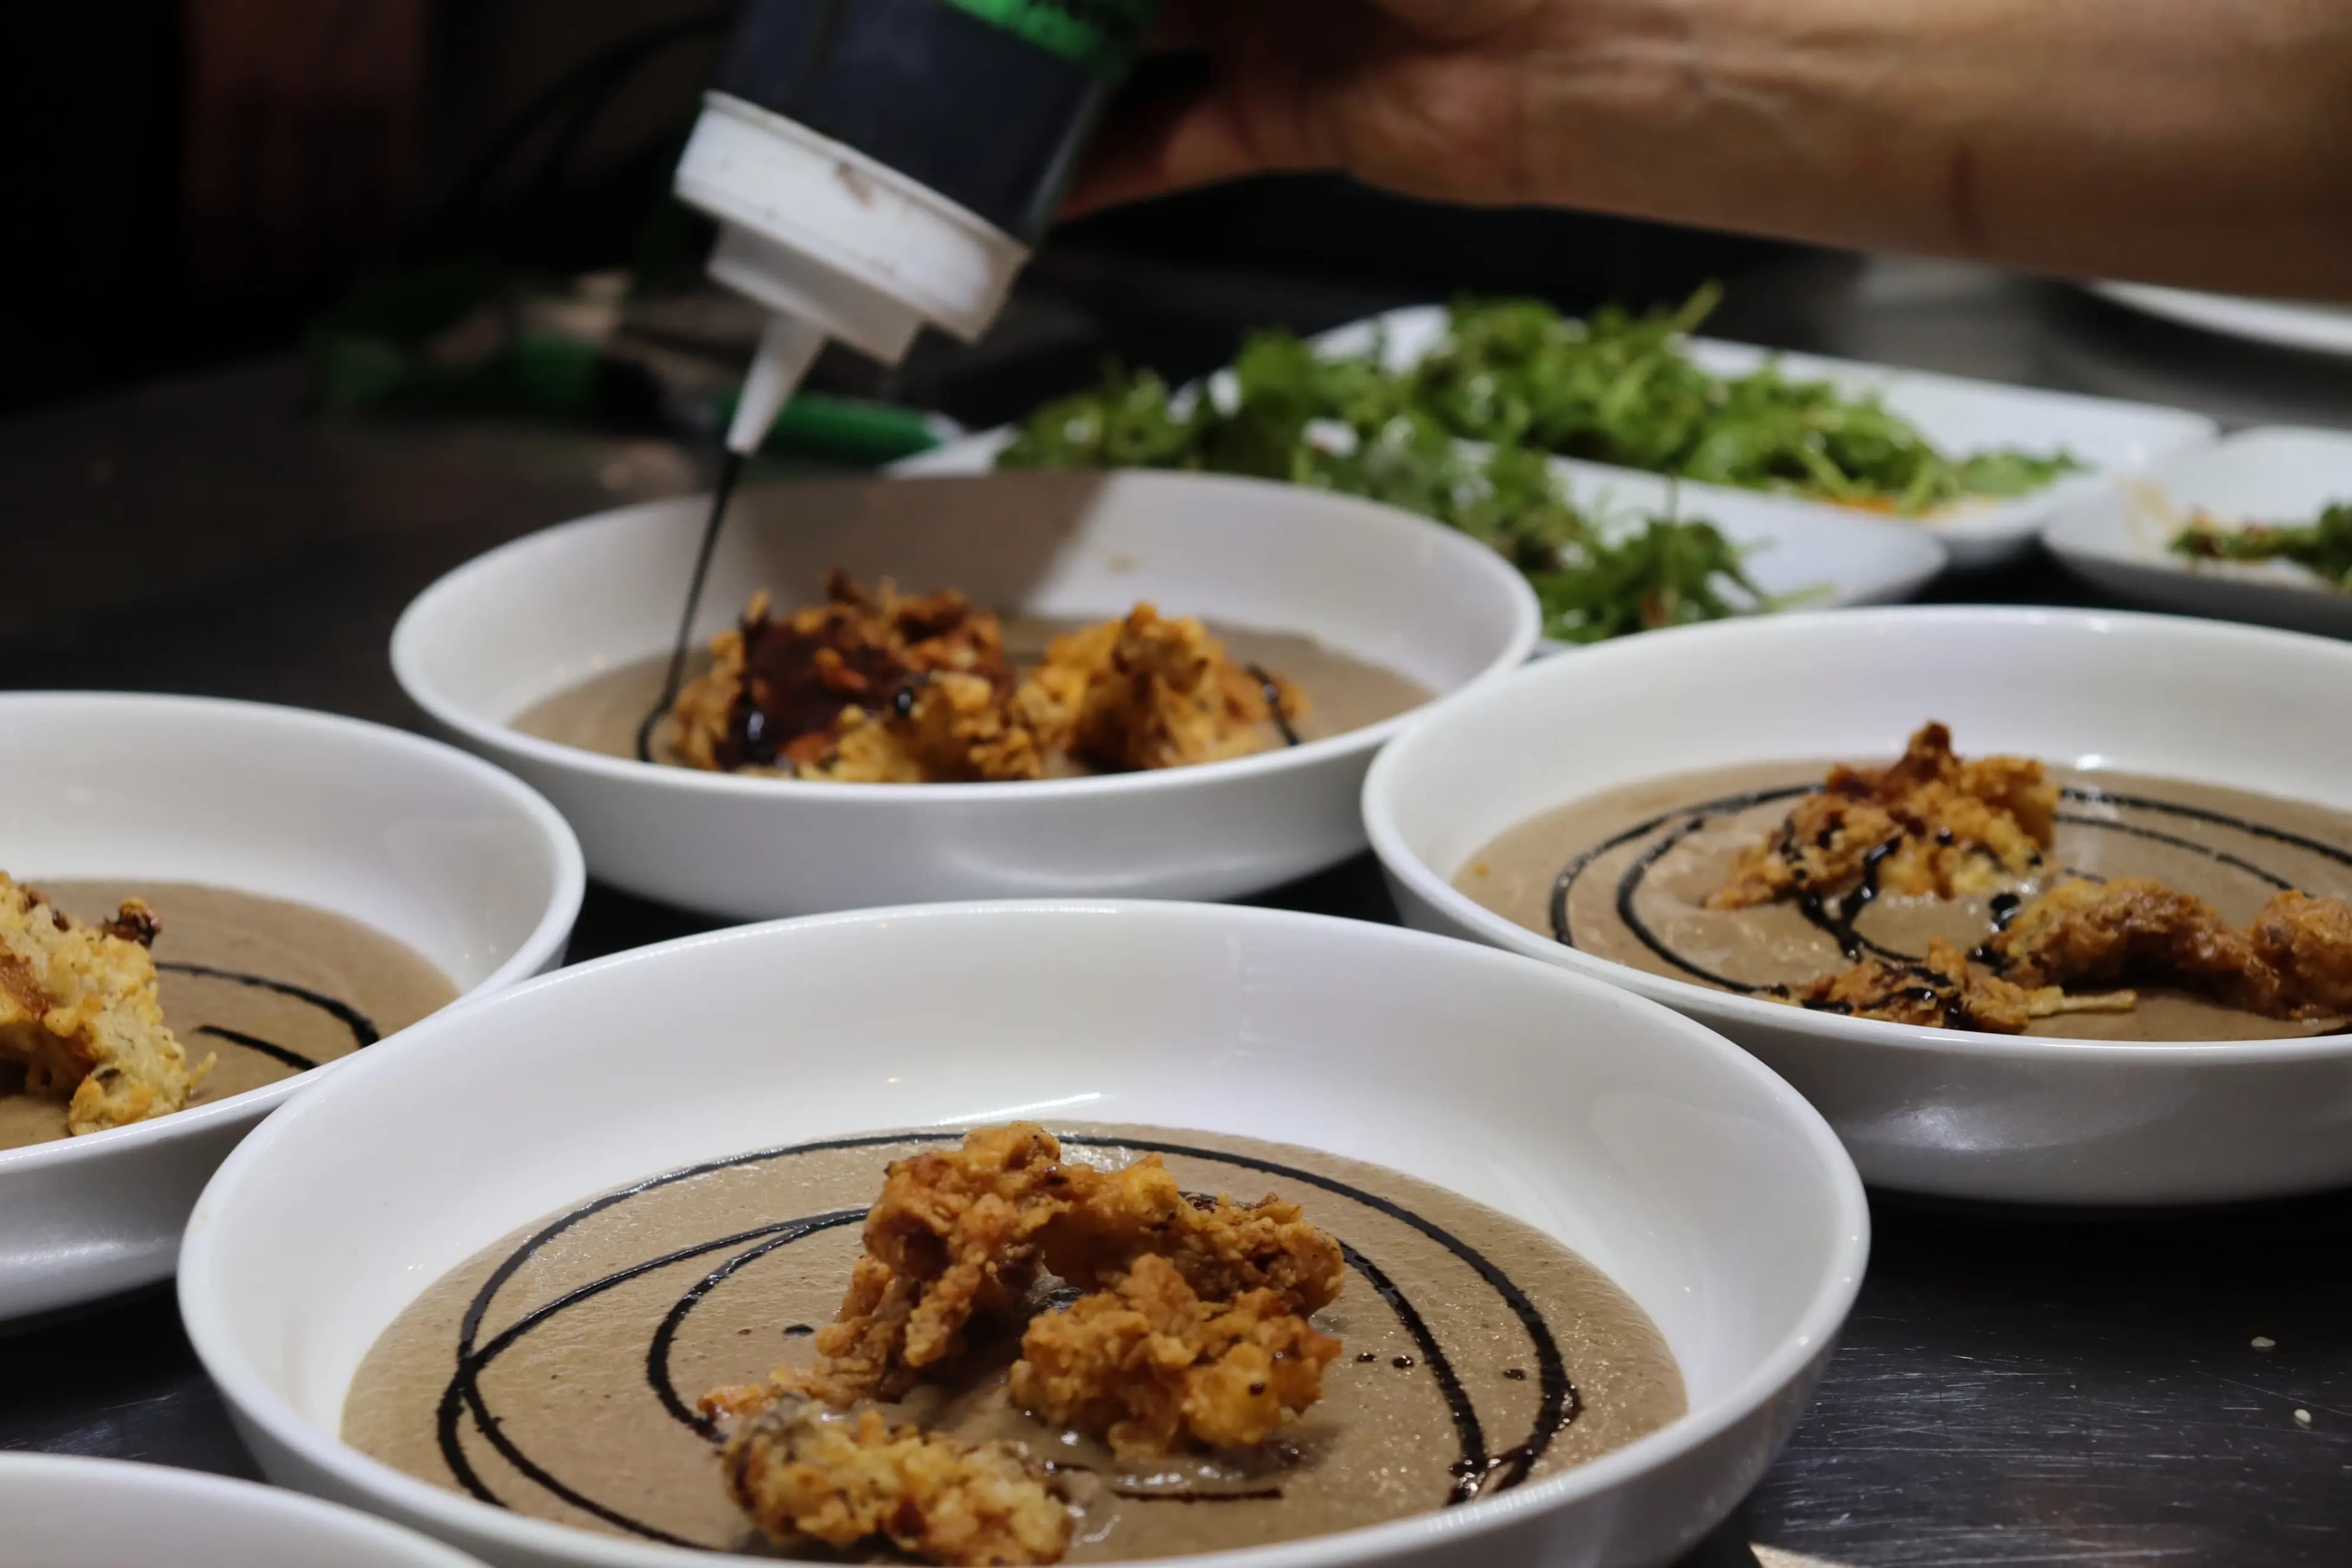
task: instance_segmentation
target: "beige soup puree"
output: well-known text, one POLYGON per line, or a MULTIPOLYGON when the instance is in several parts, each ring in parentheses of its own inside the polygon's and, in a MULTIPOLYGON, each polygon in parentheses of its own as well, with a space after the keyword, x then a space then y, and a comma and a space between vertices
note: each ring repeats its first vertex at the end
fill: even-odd
MULTIPOLYGON (((1776 831, 1796 797, 1819 785, 1832 764, 1792 763, 1712 770, 1608 791, 1512 828, 1476 852, 1455 879, 1458 889, 1515 922, 1599 957, 1667 977, 1742 993, 1802 984, 1847 966, 1838 941, 1793 902, 1733 910, 1707 910, 1705 899, 1726 882, 1740 852, 1776 831)), ((2158 778, 2053 768, 2049 776, 2064 790, 2054 843, 2042 872, 2000 898, 1876 898, 1853 923, 1853 933, 1884 950, 1917 956, 1938 936, 1968 952, 1985 941, 2007 900, 2029 900, 2064 878, 2152 878, 2210 903, 2232 924, 2246 924, 2273 893, 2292 887, 2315 896, 2352 899, 2352 816, 2274 797, 2158 778)), ((2035 1020, 2028 1034, 2131 1040, 2270 1038, 2331 1030, 2337 1023, 2280 1021, 2166 990, 2144 989, 2136 1009, 2112 1014, 2084 1013, 2035 1020)))
MULTIPOLYGON (((1527 1225, 1400 1173, 1297 1148, 1190 1132, 1103 1129, 1060 1134, 1071 1157, 1117 1166, 1156 1150, 1189 1191, 1283 1194, 1348 1246, 1351 1269, 1341 1296, 1313 1321, 1345 1343, 1318 1403, 1262 1450, 1123 1466, 1106 1447, 1044 1426, 1008 1405, 1002 1389, 1020 1326, 965 1357, 959 1382, 919 1389, 892 1415, 971 1438, 1016 1438, 1066 1479, 1079 1517, 1068 1563, 1097 1563, 1272 1543, 1428 1512, 1576 1466, 1660 1427, 1685 1411, 1684 1384, 1663 1338, 1634 1301, 1581 1258, 1527 1225)), ((961 1134, 887 1134, 760 1153, 653 1179, 509 1235, 428 1288, 383 1333, 359 1367, 342 1414, 342 1436, 363 1451, 432 1482, 541 1519, 648 1540, 772 1555, 723 1490, 711 1427, 693 1409, 699 1394, 814 1359, 810 1335, 837 1310, 886 1163, 961 1134)), ((1060 1304, 1045 1279, 1032 1306, 1060 1304)))
MULTIPOLYGON (((307 905, 202 885, 131 881, 41 880, 36 885, 67 913, 94 924, 110 919, 125 898, 142 898, 155 910, 162 928, 152 949, 165 1022, 194 1064, 212 1054, 217 1061, 187 1102, 191 1110, 289 1077, 360 1048, 455 1001, 457 990, 441 972, 406 945, 353 920, 307 905)), ((0 1149, 67 1138, 64 1100, 0 1093, 0 1149)))

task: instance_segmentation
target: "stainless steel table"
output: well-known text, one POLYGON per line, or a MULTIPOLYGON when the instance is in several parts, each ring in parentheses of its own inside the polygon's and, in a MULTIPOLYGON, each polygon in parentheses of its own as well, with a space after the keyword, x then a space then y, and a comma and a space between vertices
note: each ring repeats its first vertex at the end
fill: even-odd
MULTIPOLYGON (((2261 1568, 2352 1563, 2352 1193, 2228 1211, 2128 1216, 2017 1213, 1878 1200, 1873 1268, 1838 1358, 1791 1448, 1733 1522, 1689 1566, 1786 1562, 1775 1548, 1854 1567, 2155 1562, 2261 1568)), ((0 668, 9 685, 161 689, 304 704, 404 725, 418 721, 392 683, 383 651, 397 610, 439 573, 508 538, 591 510, 697 487, 698 464, 668 444, 498 425, 362 424, 310 416, 293 366, 267 361, 0 425, 0 494, 9 594, 0 597, 0 668)), ((2352 423, 2352 367, 2226 344, 2127 315, 2073 291, 1961 267, 1799 262, 1741 287, 1716 330, 1766 343, 2199 407, 2230 422, 2352 423)), ((180 1333, 169 1293, 159 1291, 0 1342, 0 1447, 133 1458, 248 1476, 254 1468, 180 1333)), ((1382 302, 1271 279, 1160 278, 1081 261, 1058 268, 1007 340, 1046 321, 1063 343, 1106 296, 1180 297, 1218 331, 1281 317, 1310 328, 1382 302)), ((593 888, 572 954, 578 960, 702 928, 697 918, 593 888)), ((1393 919, 1376 873, 1361 860, 1272 896, 1270 903, 1360 918, 1393 919)), ((1947 579, 1934 598, 2098 604, 2039 561, 1989 576, 1947 579)))

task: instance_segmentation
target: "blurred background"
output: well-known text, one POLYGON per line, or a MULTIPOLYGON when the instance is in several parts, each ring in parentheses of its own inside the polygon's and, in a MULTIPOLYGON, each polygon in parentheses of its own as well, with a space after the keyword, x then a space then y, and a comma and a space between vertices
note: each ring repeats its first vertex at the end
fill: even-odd
MULTIPOLYGON (((18 237, 1 263, 20 318, 0 373, 0 409, 28 409, 157 374, 302 343, 321 397, 339 404, 512 404, 623 426, 694 424, 698 392, 738 372, 756 323, 698 279, 708 234, 667 196, 668 178, 732 7, 705 0, 85 0, 13 9, 14 58, 56 62, 13 83, 5 156, 18 237)), ((1706 278, 1734 278, 1786 252, 1761 243, 1560 213, 1433 208, 1315 176, 1260 181, 1108 215, 1058 231, 991 339, 976 351, 932 340, 889 376, 843 353, 828 356, 813 386, 887 397, 988 425, 1093 374, 1107 350, 1184 377, 1223 362, 1245 328, 1328 326, 1385 305, 1468 291, 1537 293, 1569 307, 1678 299, 1706 278)))

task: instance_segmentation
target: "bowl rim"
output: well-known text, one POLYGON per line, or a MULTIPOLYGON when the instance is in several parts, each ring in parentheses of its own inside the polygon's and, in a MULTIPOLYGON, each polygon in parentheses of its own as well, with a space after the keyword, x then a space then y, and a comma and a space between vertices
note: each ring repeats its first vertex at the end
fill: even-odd
POLYGON ((167 1506, 191 1495, 207 1495, 235 1504, 259 1529, 282 1524, 287 1517, 303 1518, 345 1537, 343 1548, 366 1547, 380 1565, 404 1564, 406 1568, 482 1568, 478 1561, 446 1542, 373 1514, 309 1494, 222 1474, 150 1461, 21 1450, 0 1451, 0 1488, 21 1483, 47 1491, 54 1483, 79 1480, 98 1483, 112 1493, 145 1494, 146 1501, 167 1506))
MULTIPOLYGON (((569 823, 537 791, 509 773, 444 742, 374 722, 308 709, 230 699, 153 693, 53 690, 0 692, 0 721, 15 710, 71 712, 93 708, 161 710, 214 725, 236 724, 327 733, 349 747, 373 746, 460 774, 486 791, 535 828, 553 860, 553 889, 535 926, 509 959, 440 1010, 445 1013, 539 973, 562 951, 578 919, 587 885, 584 856, 569 823)), ((263 1117, 289 1098, 364 1054, 357 1053, 208 1104, 100 1131, 0 1151, 0 1183, 16 1173, 103 1158, 111 1152, 203 1137, 226 1125, 263 1117)))
MULTIPOLYGON (((1523 574, 1486 546, 1434 521, 1385 504, 1317 488, 1238 476, 1144 469, 1094 470, 1102 477, 1204 489, 1233 486, 1286 493, 1299 504, 1348 509, 1454 555, 1496 586, 1510 605, 1509 625, 1497 656, 1466 679, 1403 713, 1342 733, 1238 758, 1155 771, 1032 781, 925 784, 878 790, 875 784, 715 773, 610 756, 520 732, 509 721, 491 720, 442 690, 425 671, 426 623, 470 579, 572 534, 665 509, 709 502, 707 492, 632 504, 562 521, 512 540, 457 566, 430 584, 405 605, 394 628, 389 652, 394 675, 404 692, 442 727, 477 747, 551 769, 629 784, 673 788, 697 795, 814 803, 940 800, 1005 802, 1150 793, 1286 772, 1376 749, 1435 707, 1524 663, 1535 650, 1543 630, 1539 602, 1523 574)), ((995 475, 885 475, 794 479, 761 490, 833 485, 983 484, 995 475)))
MULTIPOLYGON (((1870 1250, 1871 1217, 1861 1178, 1839 1137, 1817 1110, 1771 1068, 1705 1026, 1623 989, 1502 951, 1404 928, 1293 911, 1172 901, 1107 900, 986 900, 823 913, 692 935, 570 967, 488 997, 456 1023, 426 1020, 436 1031, 488 1026, 492 1014, 588 976, 714 945, 791 942, 795 931, 1020 918, 1054 922, 1097 917, 1324 932, 1370 947, 1414 947, 1470 970, 1544 972, 1556 985, 1607 1008, 1623 1007, 1711 1056, 1719 1070, 1751 1084, 1780 1113, 1820 1169, 1827 1197, 1828 1254, 1795 1324, 1724 1391, 1661 1428, 1588 1463, 1467 1506, 1291 1542, 1186 1557, 1206 1568, 1339 1568, 1475 1538, 1630 1484, 1706 1447, 1805 1379, 1832 1348, 1860 1289, 1870 1250)), ((280 1142, 340 1097, 364 1092, 366 1075, 398 1069, 379 1065, 348 1076, 326 1096, 306 1096, 240 1143, 209 1181, 182 1246, 176 1288, 182 1319, 197 1356, 234 1412, 316 1473, 441 1532, 603 1568, 646 1568, 714 1561, 713 1553, 611 1537, 515 1513, 435 1486, 361 1452, 301 1415, 236 1351, 222 1304, 207 1213, 236 1202, 236 1189, 280 1142)))
MULTIPOLYGON (((2194 1067, 2228 1062, 2274 1064, 2352 1058, 2352 1034, 2221 1041, 2127 1041, 1982 1034, 1811 1012, 1659 975, 1563 945, 1482 906, 1454 888, 1408 845, 1399 817, 1400 780, 1423 756, 1447 744, 1450 726, 1465 721, 1480 701, 1504 700, 1490 689, 1408 731, 1373 761, 1360 797, 1367 837, 1384 870, 1451 921, 1477 934, 1478 940, 1631 991, 1729 1029, 1767 1029, 1811 1036, 1828 1043, 2002 1061, 2194 1067)), ((1592 670, 1591 658, 1640 659, 1663 638, 1738 642, 1758 637, 1804 637, 1872 623, 1936 623, 2060 629, 2069 636, 2115 631, 2270 649, 2340 664, 2339 689, 2352 689, 2352 643, 2282 629, 2151 613, 2031 606, 1889 605, 1753 617, 1651 632, 1593 650, 1577 668, 1604 680, 1609 669, 1592 670)), ((1496 685, 1515 688, 1546 679, 1543 660, 1496 685)), ((1643 700, 1661 700, 1654 689, 1643 700)))

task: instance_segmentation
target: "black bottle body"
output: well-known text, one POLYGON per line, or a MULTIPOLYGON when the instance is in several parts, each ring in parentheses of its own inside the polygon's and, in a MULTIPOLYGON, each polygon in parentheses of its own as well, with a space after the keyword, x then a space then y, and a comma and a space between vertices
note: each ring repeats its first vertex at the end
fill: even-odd
POLYGON ((1158 0, 747 0, 714 82, 719 90, 782 115, 862 153, 976 214, 1024 244, 1034 244, 1050 222, 1080 153, 1158 6, 1158 0))

